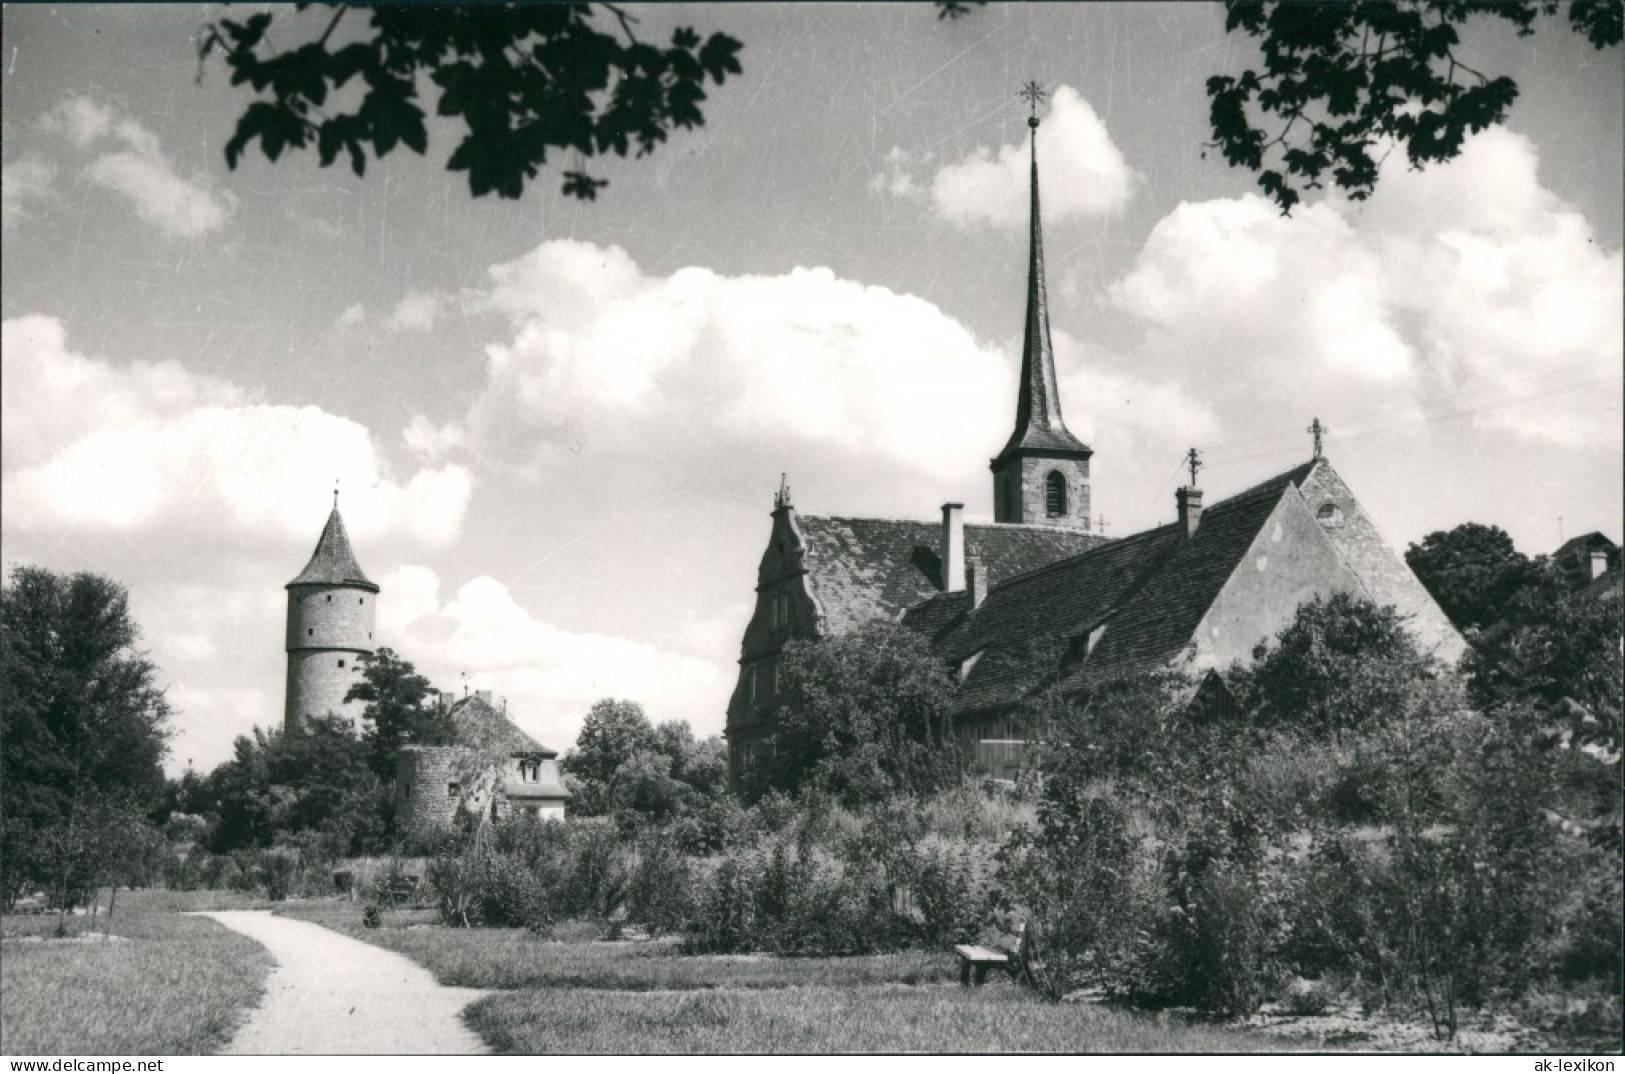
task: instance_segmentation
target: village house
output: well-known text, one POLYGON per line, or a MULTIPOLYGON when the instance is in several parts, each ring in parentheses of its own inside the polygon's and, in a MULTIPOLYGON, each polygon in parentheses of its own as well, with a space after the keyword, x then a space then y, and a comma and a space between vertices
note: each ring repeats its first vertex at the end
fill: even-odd
POLYGON ((991 464, 994 523, 966 524, 961 503, 943 504, 939 521, 799 515, 786 485, 775 496, 769 540, 758 567, 755 608, 742 638, 740 673, 726 713, 731 776, 736 782, 770 750, 781 654, 791 640, 833 637, 878 621, 902 623, 927 637, 958 683, 951 709, 955 731, 983 774, 1009 779, 1021 766, 1024 741, 1014 715, 1025 697, 1042 687, 1071 690, 1179 662, 1198 675, 1245 659, 1290 622, 1300 604, 1316 597, 1348 592, 1399 610, 1423 647, 1445 662, 1458 660, 1466 643, 1379 531, 1321 451, 1319 422, 1311 460, 1204 508, 1193 449, 1190 483, 1176 491, 1176 521, 1132 536, 1111 539, 1092 530, 1090 516, 1092 450, 1067 430, 1062 416, 1048 320, 1033 117, 1028 287, 1021 372, 1013 433, 991 464))

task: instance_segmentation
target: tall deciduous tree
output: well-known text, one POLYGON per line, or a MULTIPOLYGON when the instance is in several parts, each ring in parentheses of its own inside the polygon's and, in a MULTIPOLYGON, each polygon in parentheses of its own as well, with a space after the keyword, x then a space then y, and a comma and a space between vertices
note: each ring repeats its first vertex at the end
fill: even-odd
POLYGON ((139 635, 122 585, 89 572, 63 576, 38 567, 18 567, 0 590, 0 717, 5 721, 0 746, 0 815, 5 898, 14 897, 22 883, 50 881, 42 854, 47 840, 60 847, 84 842, 69 833, 88 818, 91 798, 139 813, 157 806, 165 784, 160 765, 165 752, 170 711, 153 664, 136 647, 139 635))
POLYGON ((895 624, 876 624, 846 635, 815 642, 792 642, 785 648, 778 678, 782 701, 775 714, 774 759, 769 778, 773 786, 790 792, 812 786, 855 803, 898 793, 930 791, 957 778, 961 769, 950 733, 947 711, 951 688, 946 671, 921 635, 895 624))
MULTIPOLYGON (((456 7, 399 3, 368 6, 307 5, 207 23, 200 37, 200 63, 216 52, 223 54, 233 85, 249 84, 256 94, 224 150, 232 168, 255 141, 272 162, 286 151, 314 147, 324 168, 344 154, 358 177, 365 171, 369 149, 379 159, 401 144, 422 155, 429 135, 418 91, 427 82, 437 88, 436 114, 460 121, 467 131, 446 162, 449 170, 467 172, 471 194, 516 198, 550 161, 651 153, 675 130, 702 126, 706 85, 740 73, 738 40, 717 32, 703 39, 689 27, 678 28, 664 47, 639 39, 634 18, 613 4, 491 4, 456 7)), ((585 173, 582 165, 563 170, 563 194, 591 200, 608 182, 585 173)))
POLYGON ((1509 535, 1498 527, 1466 522, 1452 530, 1430 533, 1418 544, 1411 544, 1404 553, 1407 564, 1458 629, 1483 629, 1502 617, 1508 602, 1529 577, 1530 561, 1516 550, 1509 535))
POLYGON ((1450 160, 1459 154, 1467 135, 1504 121, 1519 91, 1513 78, 1479 71, 1461 51, 1460 28, 1471 20, 1502 20, 1519 36, 1533 35, 1540 20, 1565 9, 1567 25, 1599 49, 1620 44, 1624 20, 1622 0, 1477 0, 1359 0, 1355 2, 1315 3, 1298 0, 1227 0, 1226 30, 1257 40, 1263 64, 1238 76, 1216 75, 1207 81, 1213 142, 1229 163, 1254 172, 1263 191, 1286 213, 1301 200, 1301 191, 1331 183, 1356 200, 1370 196, 1377 182, 1380 162, 1390 144, 1400 147, 1413 167, 1450 160))
POLYGON ((364 701, 362 738, 370 766, 379 779, 387 782, 393 778, 397 753, 403 745, 447 745, 456 741, 456 729, 448 713, 439 705, 437 693, 428 679, 417 673, 413 664, 386 647, 359 658, 362 677, 346 694, 345 701, 364 701))

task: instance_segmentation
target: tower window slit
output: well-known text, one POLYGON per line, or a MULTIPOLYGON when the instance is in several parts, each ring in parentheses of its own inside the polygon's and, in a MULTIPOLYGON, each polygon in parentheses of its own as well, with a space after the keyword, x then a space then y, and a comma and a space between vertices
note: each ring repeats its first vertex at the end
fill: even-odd
POLYGON ((1064 517, 1067 513, 1067 491, 1065 477, 1058 471, 1050 471, 1045 482, 1045 501, 1047 517, 1054 518, 1064 517))

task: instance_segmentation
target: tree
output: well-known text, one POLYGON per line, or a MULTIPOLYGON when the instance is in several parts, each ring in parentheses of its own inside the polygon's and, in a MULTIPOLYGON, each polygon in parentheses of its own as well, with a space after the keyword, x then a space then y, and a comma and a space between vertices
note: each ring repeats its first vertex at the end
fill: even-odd
POLYGON ((844 635, 819 641, 795 641, 785 647, 778 673, 782 701, 774 713, 774 758, 766 778, 771 786, 790 792, 811 787, 853 803, 875 800, 899 792, 926 792, 948 784, 960 775, 959 759, 949 733, 948 706, 951 688, 946 671, 921 635, 895 624, 881 623, 844 635))
POLYGON ((1259 647, 1251 670, 1235 674, 1255 723, 1324 741, 1378 722, 1399 709, 1407 695, 1434 676, 1435 668, 1418 649, 1397 612, 1345 594, 1305 602, 1272 646, 1259 647))
MULTIPOLYGON (((1457 157, 1468 134, 1503 122, 1519 90, 1512 78, 1479 72, 1459 55, 1459 27, 1475 18, 1506 20, 1520 36, 1533 35, 1538 18, 1558 13, 1559 0, 1367 0, 1339 3, 1310 3, 1299 0, 1227 0, 1226 30, 1258 40, 1263 72, 1250 68, 1238 77, 1214 76, 1207 81, 1213 144, 1230 164, 1256 173, 1260 187, 1287 213, 1301 200, 1300 189, 1318 189, 1326 178, 1356 201, 1368 197, 1376 186, 1381 158, 1391 143, 1402 148, 1414 169, 1457 157)), ((1567 6, 1568 25, 1598 49, 1620 44, 1625 7, 1620 0, 1572 0, 1567 6)))
MULTIPOLYGON (((552 156, 649 155, 675 130, 702 126, 706 82, 722 85, 729 74, 740 74, 739 41, 718 32, 703 39, 688 26, 675 30, 667 48, 645 43, 634 32, 635 19, 613 4, 476 5, 461 7, 395 3, 352 9, 351 5, 298 5, 297 14, 280 11, 206 23, 200 36, 200 67, 215 51, 222 54, 234 85, 249 84, 257 96, 240 117, 224 153, 232 168, 255 141, 268 159, 314 146, 324 168, 344 153, 357 177, 365 173, 368 147, 380 159, 402 144, 422 155, 429 143, 424 111, 417 102, 421 76, 438 88, 436 114, 461 120, 466 132, 446 163, 449 170, 467 172, 471 194, 516 198, 552 156), (278 49, 270 31, 278 18, 308 39, 297 47, 278 49), (614 30, 599 29, 600 14, 610 17, 614 30), (331 7, 315 20, 309 7, 331 7)), ((607 183, 576 167, 564 170, 562 193, 591 201, 607 183)))
POLYGON ((79 845, 79 826, 88 821, 93 798, 142 813, 157 806, 165 786, 160 763, 165 753, 170 711, 153 664, 136 647, 140 632, 129 613, 127 593, 119 583, 95 574, 60 575, 37 567, 18 567, 0 590, 0 711, 5 723, 0 747, 0 856, 4 898, 9 902, 24 884, 59 880, 44 860, 48 845, 79 845))
POLYGON ((574 748, 561 760, 561 768, 572 780, 571 813, 584 816, 617 814, 625 818, 663 822, 686 812, 697 800, 712 798, 726 791, 726 749, 716 736, 697 742, 687 722, 677 721, 652 725, 639 703, 606 698, 596 703, 588 713, 574 748))
POLYGON ((372 774, 368 747, 355 737, 346 718, 331 715, 303 720, 291 729, 266 731, 256 727, 252 736, 239 736, 234 745, 234 757, 211 773, 208 782, 218 820, 209 837, 210 849, 217 853, 252 847, 268 847, 300 835, 325 836, 331 853, 355 853, 377 850, 382 839, 387 785, 372 774))
POLYGON ((1407 564, 1458 629, 1483 629, 1502 617, 1507 603, 1524 584, 1531 562, 1516 550, 1509 535, 1498 527, 1466 522, 1448 531, 1429 533, 1420 544, 1411 544, 1404 553, 1407 564))
POLYGON ((387 782, 394 777, 397 753, 403 745, 446 745, 456 742, 456 728, 447 711, 439 705, 436 693, 428 679, 417 673, 412 663, 401 658, 392 649, 386 647, 358 658, 363 677, 348 690, 344 701, 364 701, 362 740, 366 747, 369 765, 380 780, 387 782))

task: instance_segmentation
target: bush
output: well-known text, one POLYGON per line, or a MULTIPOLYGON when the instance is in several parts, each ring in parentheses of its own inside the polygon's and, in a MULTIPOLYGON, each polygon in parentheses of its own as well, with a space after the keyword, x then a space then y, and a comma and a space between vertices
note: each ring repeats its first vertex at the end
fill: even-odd
POLYGON ((546 930, 552 922, 544 889, 534 872, 518 857, 476 845, 457 857, 446 856, 433 859, 428 870, 428 886, 443 922, 452 926, 525 927, 546 930))
POLYGON ((694 870, 682 853, 667 840, 655 834, 644 838, 638 850, 638 860, 628 884, 627 905, 629 918, 645 925, 653 936, 686 930, 694 914, 694 870))
POLYGON ((915 904, 923 919, 924 938, 928 944, 939 947, 972 942, 986 925, 991 911, 990 885, 968 845, 955 850, 939 847, 931 847, 922 852, 912 889, 915 904))

